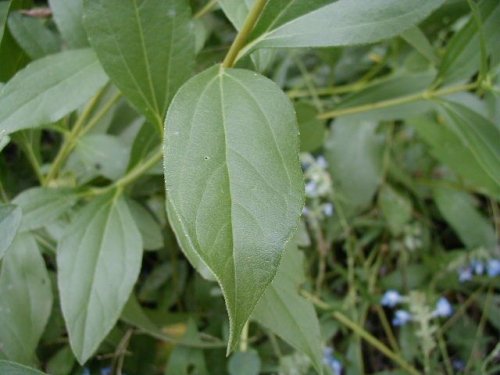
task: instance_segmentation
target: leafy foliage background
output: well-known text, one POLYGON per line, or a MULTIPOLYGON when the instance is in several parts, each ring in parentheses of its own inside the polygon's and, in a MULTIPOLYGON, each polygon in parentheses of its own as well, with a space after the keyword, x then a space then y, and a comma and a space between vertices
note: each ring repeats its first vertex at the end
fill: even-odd
POLYGON ((1 375, 174 374, 495 374, 500 372, 500 251, 499 247, 500 199, 500 2, 496 0, 221 0, 217 1, 185 0, 1 0, 0 5, 0 369, 1 375))

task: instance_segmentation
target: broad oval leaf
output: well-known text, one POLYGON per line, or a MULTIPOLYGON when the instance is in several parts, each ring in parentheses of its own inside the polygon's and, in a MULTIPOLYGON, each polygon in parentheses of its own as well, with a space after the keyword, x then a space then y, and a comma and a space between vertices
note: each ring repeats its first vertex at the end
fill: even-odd
POLYGON ((2 345, 2 352, 11 360, 25 364, 35 363, 35 351, 39 340, 45 328, 51 312, 53 296, 49 278, 44 262, 36 242, 31 234, 27 233, 17 235, 3 261, 0 276, 0 341, 2 345))
POLYGON ((20 208, 14 205, 10 204, 5 204, 7 205, 0 204, 0 261, 11 244, 20 226, 22 217, 22 212, 20 208))
POLYGON ((35 369, 21 365, 17 363, 1 360, 0 361, 0 374, 5 375, 45 375, 45 374, 35 369))
POLYGON ((30 128, 57 121, 83 104, 97 92, 107 81, 107 77, 100 65, 93 51, 88 49, 61 52, 35 61, 21 71, 6 84, 0 91, 0 132, 4 131, 8 134, 21 129, 30 128))
POLYGON ((85 0, 84 5, 84 22, 90 41, 106 71, 117 86, 137 109, 146 116, 149 121, 161 127, 163 117, 172 97, 183 82, 190 76, 194 62, 194 30, 190 23, 190 9, 186 0, 85 0))
POLYGON ((117 192, 111 192, 90 203, 79 212, 67 229, 59 244, 57 253, 58 279, 62 310, 72 349, 79 362, 83 364, 95 351, 117 321, 139 274, 142 256, 142 244, 140 234, 123 197, 117 192))
POLYGON ((39 187, 25 190, 14 199, 13 203, 17 204, 23 211, 23 216, 20 230, 23 231, 37 229, 50 224, 70 208, 77 202, 77 196, 74 191, 67 189, 54 189, 39 187))
POLYGON ((289 100, 273 82, 255 73, 238 69, 225 69, 215 66, 193 78, 184 85, 174 99, 167 114, 165 129, 165 173, 169 219, 184 252, 194 266, 202 272, 205 264, 215 276, 222 287, 230 319, 230 339, 228 349, 234 348, 240 332, 265 289, 274 277, 284 248, 296 229, 303 204, 303 179, 298 158, 299 140, 294 110, 289 100))
POLYGON ((305 282, 304 265, 304 255, 300 252, 295 244, 290 244, 287 248, 275 278, 262 297, 252 314, 252 318, 279 336, 288 343, 308 356, 319 374, 322 374, 322 341, 319 322, 313 305, 299 294, 299 285, 305 282))
POLYGON ((339 0, 308 13, 300 17, 293 19, 277 28, 263 34, 248 46, 255 49, 263 47, 272 48, 319 47, 340 46, 371 43, 395 36, 417 24, 425 18, 442 4, 445 0, 422 0, 418 1, 410 0, 339 0))

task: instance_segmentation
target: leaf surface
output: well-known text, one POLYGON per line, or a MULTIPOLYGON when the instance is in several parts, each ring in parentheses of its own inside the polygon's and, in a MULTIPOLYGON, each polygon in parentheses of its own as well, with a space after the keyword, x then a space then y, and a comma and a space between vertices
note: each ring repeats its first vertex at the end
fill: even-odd
POLYGON ((4 131, 8 134, 21 129, 31 128, 55 122, 82 105, 95 94, 107 81, 107 77, 100 65, 93 51, 89 49, 67 51, 45 57, 32 63, 17 74, 0 91, 0 132, 4 131))
POLYGON ((83 364, 95 351, 117 321, 139 274, 142 256, 142 243, 140 234, 123 197, 112 192, 93 201, 76 214, 73 223, 67 227, 65 234, 59 244, 57 253, 58 279, 62 310, 72 349, 79 362, 83 364))
POLYGON ((165 132, 165 173, 169 219, 184 253, 199 272, 207 271, 215 276, 223 290, 230 319, 230 340, 228 349, 234 348, 239 334, 260 297, 275 275, 284 248, 296 229, 303 203, 303 179, 298 158, 298 131, 293 107, 282 91, 271 81, 255 73, 238 69, 225 69, 215 66, 189 80, 177 94, 167 114, 165 132))
POLYGON ((0 361, 0 373, 3 375, 45 375, 45 374, 35 369, 21 365, 17 363, 1 360, 0 361))
POLYGON ((22 212, 20 208, 12 204, 0 204, 0 261, 13 241, 19 227, 21 223, 22 217, 22 212))
POLYGON ((39 187, 25 190, 12 201, 22 209, 23 213, 22 223, 20 230, 23 231, 37 229, 50 224, 75 204, 77 200, 76 194, 71 189, 54 189, 39 187))
POLYGON ((65 0, 49 0, 49 4, 52 11, 54 19, 59 30, 63 37, 71 48, 83 48, 89 46, 86 32, 83 25, 83 0, 73 0, 69 1, 65 0))
POLYGON ((370 43, 375 42, 395 36, 417 24, 425 18, 442 4, 444 0, 423 0, 416 2, 412 0, 378 0, 374 1, 356 0, 339 0, 293 19, 270 31, 263 34, 252 43, 252 48, 284 48, 341 46, 370 43))
POLYGON ((290 244, 285 253, 275 278, 264 294, 252 314, 252 318, 279 336, 288 343, 308 356, 319 374, 322 368, 322 346, 319 322, 313 305, 298 294, 300 285, 305 282, 304 265, 304 254, 297 249, 296 244, 290 244))
POLYGON ((194 61, 194 30, 190 23, 190 9, 186 0, 89 0, 84 2, 85 24, 91 44, 97 53, 104 68, 112 80, 136 108, 152 123, 161 126, 165 112, 172 97, 183 82, 190 76, 194 61))
POLYGON ((17 235, 9 250, 3 259, 0 277, 0 338, 2 345, 2 351, 8 359, 25 364, 33 364, 35 360, 35 350, 49 318, 51 312, 53 296, 49 278, 44 262, 34 238, 30 233, 17 235))

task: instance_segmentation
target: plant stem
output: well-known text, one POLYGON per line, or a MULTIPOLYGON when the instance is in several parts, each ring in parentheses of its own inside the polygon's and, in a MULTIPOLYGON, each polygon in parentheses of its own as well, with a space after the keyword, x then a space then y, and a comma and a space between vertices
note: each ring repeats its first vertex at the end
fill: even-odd
POLYGON ((239 52, 245 45, 246 40, 248 36, 254 27, 263 9, 267 2, 267 0, 256 0, 254 4, 246 18, 244 23, 241 29, 237 35, 226 56, 222 64, 223 68, 229 68, 233 66, 235 62, 237 56, 239 52))
POLYGON ((330 119, 346 115, 367 112, 373 110, 391 107, 416 101, 421 100, 431 99, 436 97, 445 96, 452 94, 477 88, 478 84, 476 82, 467 84, 458 85, 438 90, 426 90, 422 92, 406 96, 385 100, 378 102, 365 104, 353 107, 334 110, 319 114, 317 118, 323 120, 330 119))
POLYGON ((240 351, 242 352, 246 352, 248 349, 248 341, 249 325, 249 321, 247 321, 244 326, 241 333, 240 340, 240 351))
MULTIPOLYGON (((419 371, 401 357, 395 353, 383 343, 376 338, 356 323, 351 320, 339 311, 333 311, 332 315, 335 319, 355 333, 387 357, 392 360, 408 373, 412 375, 420 375, 419 371)), ((329 305, 306 291, 302 291, 303 296, 321 309, 332 309, 329 305)))
POLYGON ((193 15, 194 20, 195 19, 199 19, 210 12, 216 6, 218 2, 218 0, 210 0, 209 2, 193 15))
POLYGON ((94 108, 100 96, 101 95, 96 95, 87 105, 75 124, 71 131, 66 137, 50 169, 44 182, 44 185, 48 185, 52 180, 56 178, 59 172, 67 158, 76 145, 78 138, 85 134, 101 120, 109 111, 119 99, 122 93, 118 93, 113 96, 93 118, 86 124, 86 121, 94 108))

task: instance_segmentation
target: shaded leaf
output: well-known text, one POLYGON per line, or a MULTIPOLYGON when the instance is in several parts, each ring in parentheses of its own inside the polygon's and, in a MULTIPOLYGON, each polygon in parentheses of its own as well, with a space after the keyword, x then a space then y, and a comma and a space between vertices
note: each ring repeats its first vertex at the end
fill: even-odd
POLYGON ((377 124, 372 122, 359 122, 346 118, 340 118, 333 123, 331 134, 327 142, 325 155, 328 161, 329 169, 332 176, 334 190, 348 213, 353 213, 367 207, 371 202, 381 180, 382 171, 383 137, 376 134, 377 124))
POLYGON ((89 99, 107 82, 107 78, 100 65, 93 51, 87 49, 67 51, 45 57, 34 62, 21 71, 0 90, 0 132, 4 130, 8 134, 21 129, 36 127, 57 121, 83 104, 89 99))
POLYGON ((14 12, 9 16, 8 25, 10 31, 17 42, 27 54, 33 60, 55 53, 59 51, 60 43, 57 34, 51 31, 37 18, 24 16, 18 12, 14 12))
POLYGON ((20 208, 14 205, 10 204, 0 204, 0 260, 1 260, 14 239, 17 232, 20 226, 22 218, 22 212, 20 208))
POLYGON ((157 222, 149 211, 136 201, 131 200, 127 200, 130 212, 136 223, 142 238, 143 246, 145 250, 156 250, 162 247, 164 242, 163 239, 162 230, 158 222, 157 222))
POLYGON ((228 370, 230 375, 259 375, 261 368, 261 361, 258 354, 255 350, 250 349, 244 352, 235 352, 229 360, 228 365, 228 370))
POLYGON ((57 253, 58 279, 62 309, 72 349, 79 362, 84 363, 95 351, 117 321, 135 283, 141 266, 142 246, 140 234, 123 197, 119 196, 117 192, 111 192, 93 201, 76 214, 74 219, 59 244, 57 253))
POLYGON ((136 108, 152 123, 161 126, 165 112, 172 97, 183 82, 190 76, 194 61, 194 31, 190 23, 190 9, 186 0, 88 0, 84 2, 85 24, 91 44, 97 53, 104 68, 112 80, 136 108))
POLYGON ((295 107, 300 134, 300 148, 301 152, 310 152, 315 151, 323 145, 325 138, 325 126, 323 121, 317 119, 317 111, 313 105, 302 102, 298 102, 295 107))
POLYGON ((422 0, 416 3, 411 0, 382 0, 366 2, 365 0, 339 0, 294 19, 269 32, 263 34, 251 44, 251 48, 283 48, 342 46, 375 42, 395 36, 417 24, 425 18, 442 4, 444 0, 422 0))
POLYGON ((86 47, 89 45, 86 32, 83 25, 83 0, 73 0, 69 1, 65 0, 48 0, 49 4, 52 11, 54 19, 60 32, 65 40, 71 48, 81 48, 86 47))
POLYGON ((230 339, 228 350, 235 347, 240 332, 262 294, 275 275, 285 245, 296 229, 303 203, 303 179, 298 158, 298 133, 294 111, 290 101, 274 83, 258 74, 243 70, 215 66, 189 80, 177 94, 167 114, 165 134, 165 173, 169 219, 182 249, 192 264, 199 270, 207 267, 218 280, 223 290, 230 319, 230 339))
MULTIPOLYGON (((450 83, 469 78, 479 69, 480 61, 480 38, 477 24, 475 19, 471 16, 469 20, 461 30, 455 34, 448 44, 445 55, 443 56, 439 71, 439 78, 446 83, 450 83)), ((498 25, 500 22, 500 3, 496 0, 483 0, 479 6, 479 12, 483 25, 486 45, 489 53, 498 53, 498 41, 500 37, 500 29, 498 25)))
POLYGON ((386 220, 391 231, 394 235, 398 235, 402 233, 405 225, 411 219, 412 211, 412 207, 411 202, 408 197, 400 193, 388 185, 384 185, 379 192, 378 203, 386 220))
POLYGON ((53 297, 50 282, 44 262, 34 238, 29 234, 19 234, 15 239, 3 260, 0 277, 0 328, 0 341, 2 345, 2 352, 11 360, 25 364, 31 364, 35 362, 35 350, 49 318, 51 311, 53 297))
POLYGON ((423 56, 429 61, 433 64, 435 64, 439 61, 433 47, 430 42, 426 36, 419 27, 415 26, 403 32, 401 36, 405 41, 413 47, 423 56))
POLYGON ((70 208, 76 204, 77 200, 77 196, 74 191, 67 189, 54 189, 39 187, 26 190, 20 194, 12 201, 22 209, 23 215, 22 222, 20 230, 23 231, 37 229, 50 224, 70 208))
POLYGON ((322 344, 319 323, 313 305, 299 294, 299 286, 305 282, 304 267, 304 256, 294 244, 290 244, 287 248, 275 278, 262 297, 252 314, 252 318, 276 334, 288 343, 308 356, 318 372, 322 374, 322 344))
POLYGON ((28 367, 22 365, 17 363, 1 360, 0 361, 0 373, 3 375, 45 375, 45 374, 35 369, 28 367))
POLYGON ((498 199, 500 196, 500 188, 498 184, 484 169, 471 149, 467 147, 463 139, 448 122, 439 122, 431 116, 426 116, 413 119, 410 122, 425 142, 430 146, 432 154, 440 161, 445 164, 462 177, 479 191, 487 192, 498 199))
POLYGON ((462 241, 470 250, 480 246, 491 250, 495 248, 496 240, 495 230, 491 224, 477 209, 474 204, 472 197, 468 194, 464 192, 448 188, 440 188, 434 189, 433 196, 436 203, 442 215, 454 230, 462 241))

